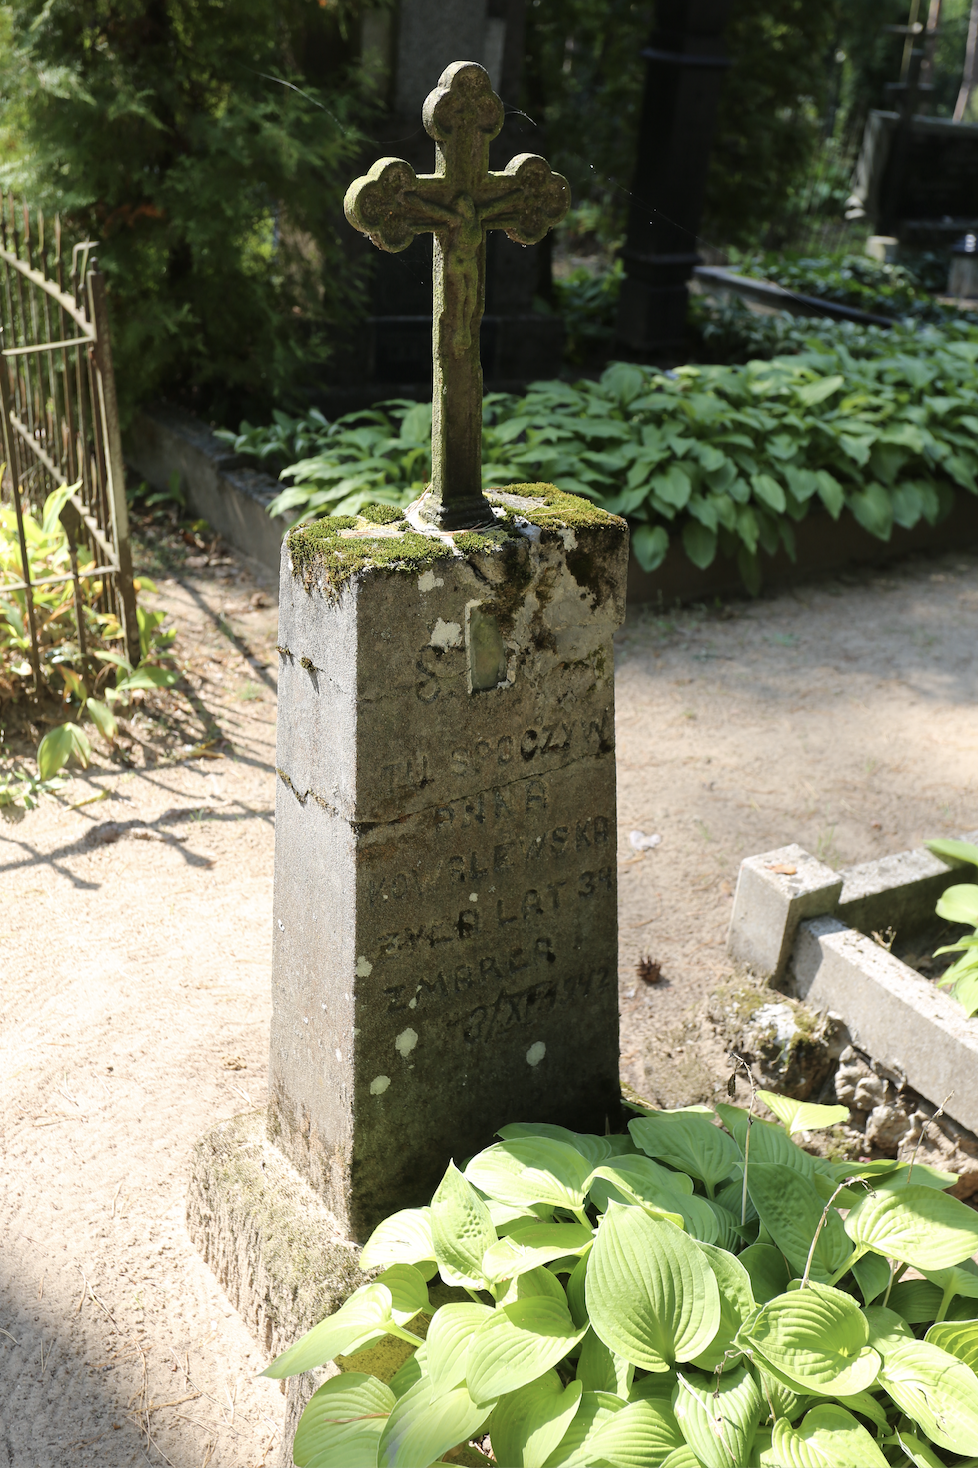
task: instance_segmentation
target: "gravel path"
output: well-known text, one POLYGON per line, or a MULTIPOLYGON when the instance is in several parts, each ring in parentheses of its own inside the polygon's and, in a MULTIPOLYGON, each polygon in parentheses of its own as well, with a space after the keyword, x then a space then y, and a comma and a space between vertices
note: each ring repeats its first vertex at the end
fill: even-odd
MULTIPOLYGON (((264 1103, 269 1001, 270 913, 273 848, 275 615, 251 574, 231 564, 160 579, 160 600, 179 620, 177 654, 190 673, 162 719, 143 709, 133 723, 130 769, 104 761, 20 821, 0 824, 0 1048, 3 1184, 0 1200, 0 1468, 77 1468, 169 1463, 176 1468, 253 1468, 274 1462, 283 1402, 277 1384, 255 1379, 263 1358, 187 1240, 181 1216, 193 1142, 216 1121, 264 1103)), ((623 1075, 647 1097, 676 1105, 710 1094, 718 1080, 684 1039, 683 1016, 727 972, 722 943, 740 858, 795 839, 834 864, 858 860, 978 825, 978 555, 958 554, 709 611, 633 612, 619 638, 619 752, 623 1075), (662 963, 663 982, 651 987, 635 977, 641 955, 662 963), (662 836, 661 845, 641 855, 628 844, 632 829, 662 836)))

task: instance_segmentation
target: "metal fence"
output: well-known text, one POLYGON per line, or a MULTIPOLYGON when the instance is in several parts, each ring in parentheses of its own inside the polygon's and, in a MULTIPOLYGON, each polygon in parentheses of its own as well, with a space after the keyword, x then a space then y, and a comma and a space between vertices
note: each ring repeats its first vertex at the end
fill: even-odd
POLYGON ((88 242, 73 245, 69 262, 63 257, 60 219, 45 222, 44 216, 0 193, 0 400, 6 464, 1 493, 13 501, 20 547, 22 581, 0 583, 0 595, 22 592, 35 686, 41 688, 41 640, 34 592, 37 587, 72 581, 79 651, 83 666, 88 658, 82 580, 98 583, 94 609, 119 619, 129 662, 137 664, 140 651, 118 409, 109 338, 104 280, 88 242), (32 580, 24 522, 24 506, 39 510, 51 490, 73 485, 60 516, 69 542, 71 572, 32 580))

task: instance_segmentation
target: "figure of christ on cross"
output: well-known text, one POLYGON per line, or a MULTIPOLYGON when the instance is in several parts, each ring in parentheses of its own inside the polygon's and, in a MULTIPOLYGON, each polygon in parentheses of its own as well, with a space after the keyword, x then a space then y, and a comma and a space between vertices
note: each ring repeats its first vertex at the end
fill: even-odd
POLYGON ((565 215, 570 203, 569 184, 538 155, 520 154, 501 173, 488 170, 489 144, 502 128, 504 109, 483 66, 460 61, 447 68, 425 102, 422 120, 436 147, 435 173, 418 176, 407 162, 392 158, 381 159, 348 189, 344 204, 347 220, 385 251, 403 251, 418 233, 434 234, 432 483, 422 513, 438 529, 452 530, 484 527, 495 523, 481 484, 482 399, 483 393, 479 330, 484 308, 486 230, 501 229, 516 243, 535 244, 565 215))

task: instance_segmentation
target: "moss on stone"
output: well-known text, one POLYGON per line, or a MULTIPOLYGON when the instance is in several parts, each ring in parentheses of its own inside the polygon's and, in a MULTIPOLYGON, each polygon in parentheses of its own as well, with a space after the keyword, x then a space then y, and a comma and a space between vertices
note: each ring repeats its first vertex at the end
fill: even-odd
POLYGON ((548 483, 511 484, 488 491, 490 501, 500 502, 509 509, 498 497, 509 495, 541 501, 539 506, 513 512, 541 529, 582 529, 602 527, 616 527, 624 534, 627 523, 620 517, 613 515, 579 496, 569 494, 548 483))
POLYGON ((354 527, 358 523, 351 517, 329 517, 292 531, 287 538, 294 574, 302 578, 308 588, 317 565, 325 570, 333 594, 338 595, 344 585, 360 571, 369 567, 391 571, 407 571, 415 573, 453 554, 452 549, 436 538, 409 531, 401 535, 371 536, 367 534, 341 536, 338 531, 354 527))
POLYGON ((379 525, 391 525, 404 520, 404 514, 402 509, 392 505, 378 502, 364 506, 360 512, 360 517, 369 523, 379 525))

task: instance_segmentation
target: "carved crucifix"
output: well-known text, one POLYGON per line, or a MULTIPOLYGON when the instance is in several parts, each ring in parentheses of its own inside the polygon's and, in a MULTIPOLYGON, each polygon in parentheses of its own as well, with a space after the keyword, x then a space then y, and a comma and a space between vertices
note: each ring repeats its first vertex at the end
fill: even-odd
POLYGON ((502 128, 504 109, 483 66, 468 61, 449 65, 423 106, 424 127, 436 144, 435 173, 418 176, 405 160, 383 158, 349 188, 344 204, 347 220, 384 251, 404 250, 418 233, 434 234, 432 486, 424 508, 426 518, 443 530, 474 528, 495 523, 481 485, 482 383, 480 328, 484 308, 486 230, 501 229, 518 244, 537 244, 566 213, 570 200, 569 185, 539 155, 519 154, 501 173, 488 170, 489 144, 502 128))

